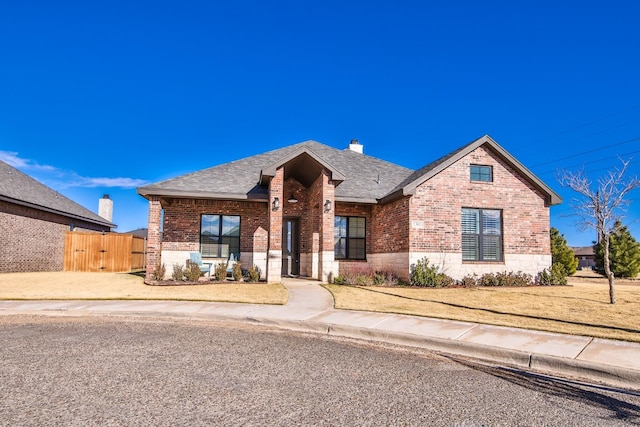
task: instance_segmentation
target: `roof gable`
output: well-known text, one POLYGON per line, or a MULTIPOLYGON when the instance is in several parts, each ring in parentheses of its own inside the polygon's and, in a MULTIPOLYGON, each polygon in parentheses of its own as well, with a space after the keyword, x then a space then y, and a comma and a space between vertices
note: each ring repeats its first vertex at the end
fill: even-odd
POLYGON ((333 180, 339 183, 335 189, 335 200, 343 202, 370 203, 385 203, 400 197, 414 194, 417 187, 471 152, 481 146, 485 146, 498 156, 544 195, 548 205, 558 204, 562 201, 559 196, 491 138, 487 134, 416 171, 373 157, 347 149, 341 150, 313 141, 307 141, 184 175, 136 189, 143 197, 156 196, 187 198, 211 198, 233 200, 238 199, 268 201, 268 184, 278 168, 285 166, 286 178, 293 177, 307 187, 321 167, 330 171, 333 180))
MULTIPOLYGON (((413 170, 363 154, 347 150, 341 150, 313 141, 305 141, 300 143, 191 173, 147 186, 138 188, 138 193, 146 197, 154 195, 173 197, 237 199, 268 201, 268 177, 273 175, 276 169, 285 164, 296 167, 296 158, 306 165, 310 163, 324 167, 332 173, 332 179, 343 182, 335 188, 335 197, 336 201, 347 201, 365 203, 376 203, 410 174, 413 170)), ((305 180, 303 172, 293 178, 305 180)))
POLYGON ((294 176, 300 182, 307 186, 311 185, 313 181, 319 174, 322 168, 327 169, 331 174, 330 180, 341 182, 345 180, 345 176, 336 168, 313 151, 308 144, 304 144, 292 152, 287 154, 262 170, 261 170, 259 183, 266 183, 276 174, 276 170, 285 165, 292 165, 292 168, 284 168, 294 171, 294 175, 286 171, 285 180, 290 176, 294 176))
POLYGON ((389 201, 401 196, 414 195, 416 188, 473 151, 482 146, 486 147, 494 153, 537 189, 545 196, 547 205, 555 205, 561 203, 562 198, 530 171, 489 136, 486 135, 448 154, 416 171, 406 178, 402 183, 383 199, 383 201, 389 201))
POLYGON ((73 218, 79 219, 102 226, 111 228, 115 227, 115 225, 86 208, 82 206, 15 168, 0 160, 0 199, 13 203, 73 218))

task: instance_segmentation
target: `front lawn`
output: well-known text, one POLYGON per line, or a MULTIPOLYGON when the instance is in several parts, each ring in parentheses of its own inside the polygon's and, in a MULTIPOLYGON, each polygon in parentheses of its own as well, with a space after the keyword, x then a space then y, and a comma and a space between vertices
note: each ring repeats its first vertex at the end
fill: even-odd
POLYGON ((609 304, 608 287, 605 279, 571 277, 569 286, 548 287, 544 286, 517 288, 469 288, 435 289, 396 287, 357 287, 330 285, 325 286, 334 296, 336 308, 342 309, 407 314, 564 333, 640 342, 640 282, 621 282, 616 288, 618 302, 614 305, 609 304))
POLYGON ((286 303, 288 296, 287 290, 282 284, 242 283, 230 282, 222 284, 205 284, 189 286, 148 286, 143 283, 143 278, 138 275, 123 273, 40 272, 34 273, 0 273, 0 299, 7 300, 77 300, 81 299, 98 300, 168 300, 191 301, 209 301, 282 305, 286 303))

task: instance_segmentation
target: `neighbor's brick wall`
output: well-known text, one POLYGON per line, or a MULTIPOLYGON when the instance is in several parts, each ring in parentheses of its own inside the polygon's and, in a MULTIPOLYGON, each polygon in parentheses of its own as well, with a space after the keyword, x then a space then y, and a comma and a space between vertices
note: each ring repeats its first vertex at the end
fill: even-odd
POLYGON ((416 194, 411 198, 410 207, 410 246, 411 252, 442 252, 461 253, 461 211, 463 207, 476 208, 501 209, 503 213, 503 241, 505 254, 550 255, 549 216, 549 208, 545 206, 545 197, 490 151, 483 147, 480 147, 416 189, 416 194), (493 183, 470 182, 469 169, 471 164, 489 165, 493 166, 493 183))
POLYGON ((101 228, 86 222, 31 208, 6 202, 0 200, 0 272, 63 271, 65 236, 70 229, 70 224, 74 224, 75 230, 82 231, 109 231, 108 228, 101 228))

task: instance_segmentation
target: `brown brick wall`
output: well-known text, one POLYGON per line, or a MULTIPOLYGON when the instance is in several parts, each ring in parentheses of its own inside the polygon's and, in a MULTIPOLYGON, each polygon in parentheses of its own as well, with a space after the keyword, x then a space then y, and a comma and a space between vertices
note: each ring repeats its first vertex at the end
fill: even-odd
MULTIPOLYGON (((363 205, 348 203, 336 202, 335 215, 338 216, 347 216, 364 217, 366 222, 366 254, 372 253, 374 237, 372 216, 372 205, 363 205)), ((341 260, 341 264, 347 261, 341 260)), ((357 263, 362 261, 353 261, 357 263)))
POLYGON ((43 211, 28 207, 0 201, 0 272, 63 271, 65 236, 66 232, 70 230, 70 224, 74 224, 74 229, 80 231, 103 231, 103 229, 90 223, 43 211))
POLYGON ((512 169, 486 148, 480 147, 419 187, 410 202, 410 217, 407 223, 411 225, 411 235, 410 246, 412 252, 461 252, 461 211, 463 207, 476 208, 501 209, 503 213, 503 238, 505 254, 538 254, 545 255, 550 253, 549 223, 549 208, 545 206, 545 198, 533 186, 521 178, 512 169), (470 182, 469 169, 471 164, 488 165, 493 166, 493 182, 470 182))
POLYGON ((187 247, 179 247, 185 242, 197 245, 199 251, 201 215, 206 214, 241 215, 240 232, 240 252, 248 252, 253 250, 253 242, 254 234, 259 227, 268 230, 268 208, 266 203, 241 201, 195 200, 191 199, 174 199, 164 205, 164 222, 163 249, 181 250, 193 250, 192 244, 187 247))
POLYGON ((372 246, 372 253, 385 253, 408 252, 409 248, 409 206, 410 200, 408 196, 384 205, 375 205, 373 209, 372 246))

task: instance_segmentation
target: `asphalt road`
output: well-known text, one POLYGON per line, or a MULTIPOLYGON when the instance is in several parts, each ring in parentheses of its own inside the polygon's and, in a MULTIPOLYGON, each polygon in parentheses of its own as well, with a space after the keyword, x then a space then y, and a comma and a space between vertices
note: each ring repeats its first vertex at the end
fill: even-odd
POLYGON ((162 319, 155 321, 137 319, 85 317, 0 316, 0 424, 4 426, 31 425, 145 425, 171 426, 182 425, 315 425, 543 426, 640 425, 640 396, 549 379, 467 361, 455 361, 424 351, 267 329, 245 324, 162 319))

